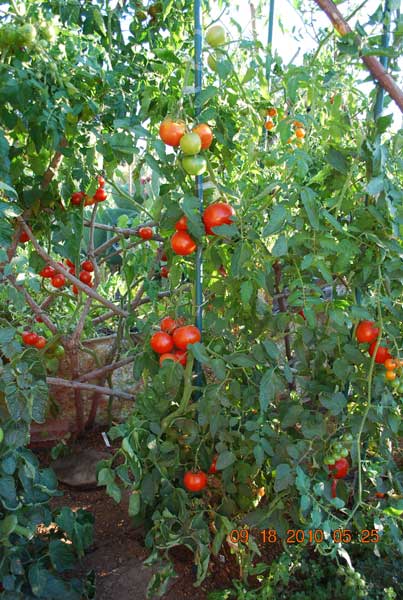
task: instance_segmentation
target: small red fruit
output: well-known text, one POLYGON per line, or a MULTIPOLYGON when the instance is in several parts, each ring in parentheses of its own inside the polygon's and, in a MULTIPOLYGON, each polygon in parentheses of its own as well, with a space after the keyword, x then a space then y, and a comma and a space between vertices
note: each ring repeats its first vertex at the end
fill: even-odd
POLYGON ((172 318, 168 316, 168 317, 163 318, 160 323, 160 326, 161 330, 170 334, 172 333, 177 326, 177 322, 172 318))
POLYGON ((79 279, 84 283, 88 285, 91 281, 92 277, 90 272, 86 271, 81 271, 79 274, 79 279))
POLYGON ((81 265, 82 269, 85 271, 89 272, 93 272, 94 271, 94 267, 93 263, 89 260, 85 260, 81 265))
POLYGON ((84 206, 90 206, 95 204, 96 202, 95 198, 94 196, 90 197, 86 196, 86 197, 85 201, 84 206))
POLYGON ((99 176, 98 179, 98 183, 101 189, 102 188, 105 186, 105 180, 103 176, 99 176))
POLYGON ((165 353, 161 355, 159 361, 161 367, 163 363, 166 360, 171 360, 175 362, 177 362, 177 359, 175 355, 171 353, 165 353))
POLYGON ((138 230, 138 235, 144 240, 148 240, 152 238, 153 236, 153 232, 152 228, 148 227, 143 227, 138 230))
POLYGON ((184 352, 180 350, 176 350, 174 353, 175 357, 176 355, 177 360, 182 366, 186 366, 187 360, 187 352, 184 352))
POLYGON ((166 262, 167 260, 167 256, 165 252, 161 255, 161 256, 160 260, 166 262))
POLYGON ((349 468, 349 463, 347 459, 345 458, 339 458, 334 464, 330 465, 328 465, 328 468, 331 472, 331 476, 336 479, 340 479, 345 477, 347 475, 349 468))
POLYGON ((93 198, 95 201, 96 202, 101 202, 106 200, 107 196, 107 194, 103 187, 99 187, 96 191, 93 197, 93 198))
POLYGON ((35 321, 40 322, 40 323, 44 321, 43 320, 41 316, 36 316, 35 319, 35 321))
POLYGON ((75 268, 75 264, 69 259, 67 259, 69 258, 65 259, 65 261, 68 267, 71 268, 75 268))
POLYGON ((333 479, 331 486, 331 494, 332 498, 336 498, 337 496, 337 492, 336 487, 337 489, 337 484, 338 480, 337 479, 333 479))
POLYGON ((218 455, 215 455, 211 464, 209 471, 210 474, 215 474, 217 471, 216 462, 217 464, 218 455))
POLYGON ((34 332, 30 332, 27 331, 23 332, 22 337, 23 342, 27 345, 35 345, 38 340, 39 336, 34 332))
POLYGON ((167 117, 160 125, 159 132, 160 137, 165 144, 175 147, 179 145, 180 140, 185 133, 186 129, 186 124, 182 121, 175 121, 167 117))
POLYGON ((220 226, 224 224, 232 224, 232 218, 235 214, 234 208, 228 204, 222 202, 218 202, 210 205, 205 210, 202 217, 205 227, 206 233, 209 235, 216 235, 212 230, 213 226, 214 227, 220 226))
POLYGON ((43 349, 46 345, 46 338, 42 336, 38 336, 38 338, 35 344, 34 344, 37 349, 43 349))
POLYGON ((163 354, 170 353, 174 346, 173 338, 167 333, 162 331, 157 332, 151 337, 150 344, 152 348, 155 352, 159 354, 163 354))
POLYGON ((64 275, 62 274, 57 274, 52 277, 51 282, 52 286, 56 288, 61 288, 66 284, 66 280, 64 275))
POLYGON ((207 474, 202 471, 195 472, 189 471, 185 473, 183 481, 184 485, 187 490, 192 492, 196 492, 200 491, 206 487, 208 479, 207 478, 207 474))
POLYGON ((166 266, 162 266, 161 269, 160 273, 161 277, 166 278, 168 278, 169 274, 169 271, 166 266))
MULTIPOLYGON (((391 356, 387 347, 383 346, 379 346, 375 357, 375 362, 378 364, 383 364, 387 359, 391 358, 391 356)), ((369 349, 369 353, 371 357, 375 351, 375 347, 377 342, 376 340, 370 345, 369 349)))
POLYGON ((39 275, 44 278, 52 278, 56 275, 56 271, 52 266, 48 265, 47 265, 40 271, 39 275))
POLYGON ((186 256, 192 254, 196 249, 196 244, 186 231, 178 231, 171 237, 171 246, 175 254, 186 256))
POLYGON ((174 331, 173 336, 173 342, 178 349, 183 350, 187 350, 188 345, 200 342, 201 338, 201 334, 199 329, 195 326, 191 325, 186 325, 188 326, 179 327, 174 331))
POLYGON ((20 235, 19 240, 21 243, 25 243, 29 241, 30 239, 28 235, 25 231, 22 231, 20 235))
POLYGON ((360 322, 357 328, 356 333, 356 338, 359 343, 371 343, 377 339, 379 331, 379 329, 373 326, 374 322, 366 320, 360 322))
POLYGON ((175 225, 175 229, 178 231, 187 231, 187 218, 184 214, 176 223, 175 225))
POLYGON ((73 293, 76 295, 77 295, 79 291, 76 285, 73 285, 72 288, 73 293))
POLYGON ((198 134, 201 140, 201 150, 205 150, 209 148, 213 140, 213 133, 209 125, 204 123, 197 125, 193 128, 192 132, 198 134))
POLYGON ((71 204, 76 205, 81 205, 82 202, 85 196, 85 193, 83 192, 76 192, 72 194, 71 199, 71 204))

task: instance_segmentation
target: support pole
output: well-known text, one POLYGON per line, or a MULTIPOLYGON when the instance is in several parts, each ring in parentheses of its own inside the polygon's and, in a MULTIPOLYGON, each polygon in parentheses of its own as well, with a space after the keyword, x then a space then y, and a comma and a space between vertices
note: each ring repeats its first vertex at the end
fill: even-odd
POLYGON ((268 85, 269 92, 271 85, 271 65, 273 33, 274 24, 274 20, 275 0, 270 0, 269 12, 268 31, 268 38, 267 43, 270 50, 270 60, 269 57, 269 53, 267 53, 266 60, 266 78, 268 85))
MULTIPOLYGON (((200 96, 202 89, 202 11, 201 0, 194 0, 194 17, 195 39, 195 116, 197 120, 201 112, 201 108, 200 96)), ((196 298, 196 324, 202 335, 202 318, 203 296, 202 283, 203 279, 202 258, 202 245, 198 244, 196 254, 196 280, 195 284, 196 298)), ((196 176, 196 194, 199 201, 200 216, 203 212, 203 175, 196 176)), ((196 370, 197 376, 196 383, 199 388, 203 383, 203 376, 202 365, 196 360, 196 370)))
MULTIPOLYGON (((391 16, 391 4, 390 0, 385 0, 383 15, 383 28, 382 45, 383 49, 389 48, 390 44, 391 36, 390 32, 391 16)), ((385 91, 383 87, 378 84, 377 94, 374 111, 374 115, 375 119, 381 116, 383 111, 384 99, 385 91)), ((385 70, 387 70, 388 64, 388 56, 381 56, 380 61, 385 70)))

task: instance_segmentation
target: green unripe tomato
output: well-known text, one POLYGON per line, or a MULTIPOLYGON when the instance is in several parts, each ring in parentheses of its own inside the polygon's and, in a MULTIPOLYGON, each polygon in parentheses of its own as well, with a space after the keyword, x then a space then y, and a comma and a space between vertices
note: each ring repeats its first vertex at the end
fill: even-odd
POLYGON ((344 434, 343 438, 344 442, 352 442, 353 440, 353 435, 351 433, 348 433, 344 434))
POLYGON ((15 27, 9 24, 8 24, 0 28, 0 48, 10 48, 14 47, 17 43, 17 31, 15 27))
POLYGON ((186 133, 181 137, 180 142, 180 147, 182 151, 185 155, 195 155, 199 153, 201 149, 201 139, 197 133, 191 133, 186 133))
POLYGON ((59 345, 54 349, 53 354, 55 357, 60 359, 61 358, 65 355, 65 350, 63 346, 61 345, 59 345))
POLYGON ((135 14, 136 17, 139 22, 143 22, 147 19, 147 15, 144 11, 140 10, 137 10, 135 14))
POLYGON ((211 70, 215 72, 217 72, 217 61, 216 57, 212 54, 209 54, 207 59, 207 63, 211 70))
POLYGON ((399 393, 402 394, 403 394, 403 383, 402 381, 399 385, 398 390, 399 393))
POLYGON ((28 23, 19 27, 17 30, 17 40, 19 45, 24 46, 30 47, 35 40, 37 35, 36 28, 28 23))
POLYGON ((346 458, 348 456, 349 452, 347 448, 342 448, 342 450, 340 452, 341 457, 346 458))
POLYGON ((389 382, 391 386, 397 390, 399 387, 401 383, 400 379, 398 378, 395 379, 389 382))
POLYGON ((220 25, 214 25, 207 30, 205 37, 207 44, 214 48, 218 47, 226 42, 226 36, 224 28, 220 25))
POLYGON ((58 28, 54 26, 54 25, 50 23, 45 23, 41 29, 41 36, 47 41, 51 43, 54 43, 57 39, 58 32, 58 28))
POLYGON ((185 156, 182 160, 182 165, 186 173, 192 176, 196 176, 201 175, 206 171, 207 167, 207 161, 201 156, 198 155, 194 156, 185 156))
POLYGON ((156 18, 158 14, 162 12, 162 7, 161 3, 157 3, 150 6, 147 11, 150 16, 155 19, 156 18))
POLYGON ((327 465, 331 465, 335 463, 334 457, 332 455, 328 455, 324 457, 324 464, 327 465))
POLYGON ((340 453, 343 448, 343 444, 341 442, 337 442, 332 445, 332 448, 335 454, 338 453, 340 453))
POLYGON ((0 426, 0 445, 3 442, 4 438, 4 432, 2 428, 0 426))

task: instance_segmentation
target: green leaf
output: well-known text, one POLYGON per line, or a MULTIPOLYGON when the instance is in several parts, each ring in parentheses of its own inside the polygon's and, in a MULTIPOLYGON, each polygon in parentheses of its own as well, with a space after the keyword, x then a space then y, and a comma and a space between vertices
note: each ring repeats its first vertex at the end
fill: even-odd
POLYGON ((231 465, 236 461, 236 457, 231 451, 225 450, 219 454, 217 459, 216 466, 217 470, 223 470, 230 466, 231 465))
POLYGON ((51 540, 49 544, 49 555, 53 566, 57 571, 61 572, 65 571, 70 570, 76 565, 77 559, 74 551, 74 547, 70 544, 65 543, 60 540, 51 540))
POLYGON ((227 362, 232 364, 236 366, 248 368, 249 367, 253 367, 256 365, 256 361, 245 354, 234 354, 230 355, 223 355, 224 360, 227 362))
POLYGON ((274 367, 266 371, 263 376, 260 382, 259 396, 259 400, 261 413, 264 413, 267 409, 269 404, 275 397, 278 392, 282 390, 284 386, 281 379, 276 373, 274 367))
POLYGON ((277 493, 291 486, 294 482, 295 477, 289 465, 285 463, 277 465, 276 470, 275 481, 274 488, 277 493))
POLYGON ((324 157, 327 162, 334 168, 345 175, 348 171, 349 165, 344 155, 340 152, 333 148, 330 148, 324 157))
POLYGON ((366 188, 367 193, 374 196, 379 194, 380 193, 384 190, 384 180, 383 176, 379 176, 370 180, 366 188))
POLYGON ((301 199, 307 214, 309 221, 311 225, 314 229, 319 229, 319 207, 318 203, 316 199, 317 197, 314 191, 310 188, 306 187, 301 190, 301 199))
POLYGON ((247 281, 242 282, 240 290, 241 299, 244 304, 248 304, 250 301, 254 288, 252 281, 249 280, 247 281))
POLYGON ((271 254, 275 257, 280 257, 286 255, 288 252, 288 244, 286 236, 282 233, 277 239, 271 251, 271 254))
POLYGON ((262 233, 263 237, 269 236, 282 230, 286 220, 287 216, 287 212, 283 204, 276 204, 270 214, 269 222, 264 228, 262 233))
POLYGON ((323 406, 329 410, 331 414, 335 416, 341 413, 347 405, 347 400, 343 393, 339 392, 334 393, 328 396, 324 394, 320 396, 320 402, 323 406))
POLYGON ((133 517, 139 514, 141 506, 141 498, 140 493, 139 491, 135 491, 130 494, 128 512, 129 516, 133 517))
POLYGON ((189 345, 189 349, 190 349, 193 355, 200 363, 205 364, 209 364, 210 360, 210 356, 208 354, 204 345, 204 344, 198 342, 193 344, 189 345))

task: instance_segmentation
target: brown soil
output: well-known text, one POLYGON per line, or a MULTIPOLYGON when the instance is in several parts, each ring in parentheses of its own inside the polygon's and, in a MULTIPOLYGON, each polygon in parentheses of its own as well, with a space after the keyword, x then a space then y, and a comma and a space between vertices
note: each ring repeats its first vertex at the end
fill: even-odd
MULTIPOLYGON (((93 570, 96 578, 96 600, 109 600, 113 598, 120 600, 145 600, 147 585, 155 569, 143 567, 142 563, 149 553, 144 544, 144 530, 133 528, 127 511, 128 497, 124 496, 121 503, 117 504, 108 496, 103 488, 81 491, 61 485, 60 489, 64 492, 63 496, 53 500, 52 507, 70 506, 73 510, 82 508, 91 512, 95 518, 94 542, 80 566, 78 575, 82 576, 93 570)), ((170 554, 174 562, 177 578, 171 580, 168 592, 163 596, 164 600, 206 600, 209 592, 220 589, 231 588, 231 582, 235 579, 239 579, 239 568, 229 550, 223 550, 221 560, 213 558, 209 567, 209 575, 199 588, 192 587, 195 581, 195 569, 191 552, 186 547, 178 547, 171 550, 170 554)), ((89 435, 79 442, 81 448, 90 447, 106 450, 99 431, 89 435)), ((263 549, 261 561, 270 562, 281 552, 281 546, 266 545, 263 549)), ((43 464, 47 465, 50 461, 50 449, 36 449, 35 451, 43 464)))

